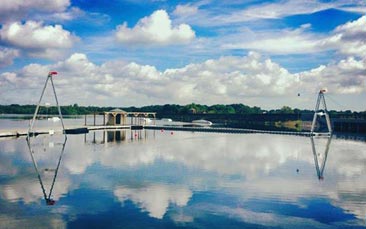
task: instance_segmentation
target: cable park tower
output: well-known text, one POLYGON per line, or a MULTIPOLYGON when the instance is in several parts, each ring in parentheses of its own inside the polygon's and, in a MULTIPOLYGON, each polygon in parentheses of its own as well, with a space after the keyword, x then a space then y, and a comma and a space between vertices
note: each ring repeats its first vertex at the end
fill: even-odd
POLYGON ((318 96, 314 112, 314 114, 311 129, 311 134, 314 135, 322 135, 326 134, 327 135, 331 135, 332 133, 332 129, 330 119, 328 112, 326 103, 325 99, 325 95, 324 94, 328 91, 325 89, 321 89, 318 94, 318 96), (324 117, 326 122, 328 132, 322 133, 324 132, 320 133, 315 132, 315 129, 318 119, 322 119, 320 118, 324 117))

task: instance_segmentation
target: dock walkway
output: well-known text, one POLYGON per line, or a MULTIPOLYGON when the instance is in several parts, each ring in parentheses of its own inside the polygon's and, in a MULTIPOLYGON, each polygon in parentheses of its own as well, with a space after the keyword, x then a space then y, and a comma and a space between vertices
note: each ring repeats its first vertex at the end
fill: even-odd
MULTIPOLYGON (((102 130, 112 130, 133 129, 141 129, 144 127, 140 126, 121 125, 117 125, 115 126, 71 126, 65 127, 65 130, 66 134, 77 134, 88 133, 89 131, 102 130)), ((16 138, 22 136, 27 136, 28 132, 28 128, 23 128, 21 129, 16 129, 0 130, 0 138, 16 138)), ((46 127, 33 131, 33 134, 37 135, 48 134, 60 134, 63 132, 62 129, 55 129, 45 128, 46 127)))
POLYGON ((249 129, 233 128, 211 127, 192 127, 172 126, 146 126, 143 128, 148 129, 159 130, 180 131, 202 132, 222 133, 243 134, 256 134, 254 133, 263 134, 267 134, 288 135, 303 136, 307 137, 314 136, 326 136, 330 135, 327 133, 316 133, 306 132, 284 131, 277 131, 265 130, 249 129))
MULTIPOLYGON (((238 134, 269 134, 286 135, 303 136, 307 137, 314 136, 328 136, 328 133, 316 133, 306 132, 284 131, 259 130, 253 129, 226 128, 218 127, 202 127, 170 126, 140 125, 109 125, 107 126, 102 125, 98 126, 81 126, 65 127, 65 134, 84 134, 90 131, 105 130, 139 130, 143 129, 158 130, 183 131, 198 132, 227 133, 238 134)), ((22 136, 26 136, 28 132, 28 129, 22 129, 18 130, 0 130, 0 138, 16 138, 22 136)), ((63 129, 51 129, 43 128, 33 132, 34 135, 47 134, 61 134, 63 129)))

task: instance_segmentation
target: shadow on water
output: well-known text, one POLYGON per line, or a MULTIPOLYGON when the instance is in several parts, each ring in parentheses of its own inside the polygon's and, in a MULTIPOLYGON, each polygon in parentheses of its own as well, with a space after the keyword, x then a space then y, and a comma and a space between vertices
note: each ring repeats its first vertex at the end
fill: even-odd
MULTIPOLYGON (((33 144, 31 138, 26 137, 27 144, 34 168, 37 174, 38 179, 41 187, 44 199, 46 203, 46 205, 51 206, 56 204, 56 201, 52 198, 52 194, 58 173, 58 172, 62 159, 64 153, 67 140, 66 134, 65 136, 63 142, 57 144, 61 146, 61 151, 59 152, 59 156, 57 161, 57 165, 55 169, 51 169, 47 168, 43 170, 46 172, 52 172, 54 173, 51 185, 49 189, 48 194, 47 193, 41 174, 37 161, 35 158, 35 153, 37 154, 34 149, 34 145, 38 144, 36 143, 33 144)), ((43 143, 43 151, 46 151, 48 147, 54 147, 53 143, 47 146, 43 143)))

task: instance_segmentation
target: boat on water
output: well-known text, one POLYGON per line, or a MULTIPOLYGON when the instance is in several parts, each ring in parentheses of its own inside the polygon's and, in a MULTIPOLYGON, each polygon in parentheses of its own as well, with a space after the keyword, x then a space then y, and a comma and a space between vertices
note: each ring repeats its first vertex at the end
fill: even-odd
POLYGON ((211 126, 212 124, 213 123, 207 120, 199 119, 201 120, 193 120, 192 123, 193 125, 202 126, 211 126))
POLYGON ((60 121, 60 118, 58 117, 53 117, 46 119, 49 121, 57 122, 60 121))
POLYGON ((146 124, 145 125, 150 123, 153 121, 149 118, 139 118, 139 122, 142 124, 146 124))

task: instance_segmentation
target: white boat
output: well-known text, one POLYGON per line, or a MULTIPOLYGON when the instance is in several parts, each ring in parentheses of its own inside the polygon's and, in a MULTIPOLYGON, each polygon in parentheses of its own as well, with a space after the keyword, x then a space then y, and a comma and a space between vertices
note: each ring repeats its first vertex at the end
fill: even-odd
POLYGON ((49 118, 46 120, 56 122, 60 121, 60 118, 58 117, 51 117, 53 118, 49 118))
POLYGON ((212 124, 212 122, 206 120, 200 119, 201 120, 196 120, 192 121, 192 124, 200 126, 211 126, 212 124))
POLYGON ((153 121, 149 118, 139 118, 139 122, 143 124, 147 124, 152 122, 153 121))

